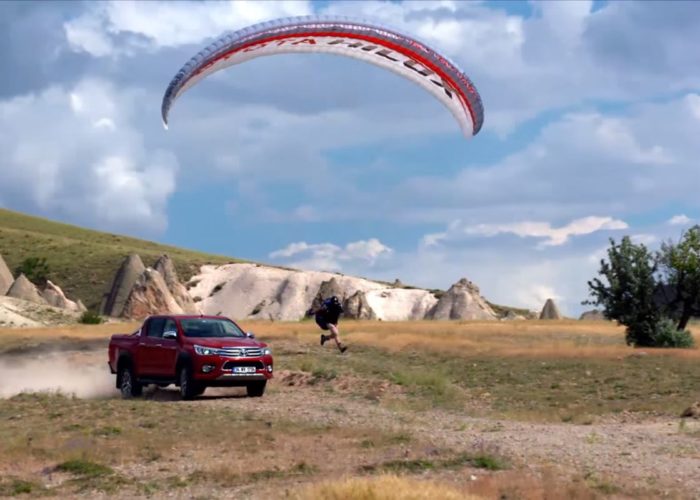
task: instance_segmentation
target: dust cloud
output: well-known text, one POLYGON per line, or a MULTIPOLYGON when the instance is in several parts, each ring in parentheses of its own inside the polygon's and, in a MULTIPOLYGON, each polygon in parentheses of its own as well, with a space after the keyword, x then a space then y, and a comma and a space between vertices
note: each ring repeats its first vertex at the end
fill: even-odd
POLYGON ((62 352, 8 356, 0 356, 0 398, 8 398, 23 393, 58 393, 85 399, 115 397, 118 393, 115 384, 115 376, 111 374, 105 358, 105 351, 91 353, 81 352, 62 352))

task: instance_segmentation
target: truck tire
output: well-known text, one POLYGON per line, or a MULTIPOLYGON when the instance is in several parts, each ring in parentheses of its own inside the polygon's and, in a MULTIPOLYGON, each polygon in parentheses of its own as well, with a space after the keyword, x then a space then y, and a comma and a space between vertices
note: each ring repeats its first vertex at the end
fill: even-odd
POLYGON ((246 386, 247 392, 247 397, 262 397, 265 391, 267 380, 261 381, 251 382, 246 386))
POLYGON ((186 400, 192 399, 200 395, 204 392, 204 388, 194 380, 192 377, 190 368, 186 365, 181 367, 178 378, 179 382, 181 399, 186 400))
POLYGON ((138 381, 135 375, 132 367, 130 363, 124 363, 119 369, 120 393, 121 391, 122 398, 127 399, 138 397, 142 395, 143 386, 138 381))

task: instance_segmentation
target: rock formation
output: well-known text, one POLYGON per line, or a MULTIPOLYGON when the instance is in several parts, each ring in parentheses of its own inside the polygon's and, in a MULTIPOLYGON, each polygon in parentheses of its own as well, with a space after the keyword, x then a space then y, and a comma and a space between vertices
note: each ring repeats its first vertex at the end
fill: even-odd
POLYGON ((11 286, 7 293, 7 296, 39 304, 47 304, 40 294, 37 288, 24 274, 20 274, 11 286))
POLYGON ((0 254, 0 296, 5 295, 8 291, 14 282, 14 278, 10 270, 0 254))
POLYGON ((60 308, 57 308, 45 303, 37 303, 7 296, 0 296, 0 326, 17 327, 30 327, 53 326, 71 324, 75 324, 81 313, 60 308))
POLYGON ((337 296, 341 303, 344 304, 346 297, 347 290, 343 289, 338 280, 334 276, 329 280, 322 282, 314 299, 310 307, 315 309, 319 307, 322 301, 332 296, 337 296))
POLYGON ((343 305, 344 311, 344 317, 351 319, 370 320, 376 319, 376 315, 370 305, 364 292, 358 290, 355 294, 345 300, 343 305))
POLYGON ((116 274, 109 292, 105 296, 101 310, 102 314, 110 316, 134 319, 140 319, 153 314, 199 314, 200 310, 185 286, 180 282, 173 261, 166 255, 161 256, 155 263, 153 268, 146 268, 138 255, 132 254, 125 259, 116 274))
POLYGON ((105 295, 99 312, 104 316, 122 317, 127 300, 138 279, 142 276, 145 271, 145 267, 140 257, 135 254, 130 254, 122 263, 114 278, 109 292, 105 295))
POLYGON ((310 306, 315 309, 319 307, 322 301, 332 296, 337 296, 344 310, 343 317, 350 319, 376 319, 376 315, 369 304, 365 292, 361 290, 355 290, 354 293, 346 287, 342 286, 337 277, 333 277, 328 280, 322 282, 310 306))
POLYGON ((500 319, 508 321, 520 320, 524 320, 528 319, 524 316, 517 314, 512 310, 508 310, 508 312, 500 319))
POLYGON ((430 291, 420 289, 387 288, 380 290, 373 290, 365 293, 369 304, 375 312, 379 320, 389 321, 421 320, 425 319, 428 313, 433 310, 438 300, 430 291))
POLYGON ((351 317, 355 315, 370 316, 369 308, 379 320, 396 320, 422 319, 438 300, 427 290, 394 288, 387 284, 355 277, 320 271, 303 271, 244 263, 233 263, 221 266, 203 265, 198 275, 192 277, 188 283, 190 296, 202 299, 196 302, 207 315, 221 313, 234 319, 258 318, 295 321, 303 318, 305 313, 319 297, 338 296, 351 317), (366 308, 361 294, 365 295, 366 308))
POLYGON ((180 282, 173 262, 168 255, 163 255, 155 262, 154 269, 160 273, 164 279, 168 289, 185 314, 197 314, 200 312, 192 297, 189 294, 186 287, 180 282))
POLYGON ((592 321, 603 321, 607 320, 602 311, 594 309, 595 310, 586 311, 580 315, 579 320, 592 321))
POLYGON ((40 294, 43 299, 51 306, 75 312, 85 312, 87 309, 79 299, 77 302, 67 299, 61 288, 56 285, 49 280, 47 282, 40 294))
POLYGON ((0 288, 3 292, 1 295, 43 306, 50 306, 54 308, 61 309, 73 313, 81 313, 87 310, 80 300, 76 302, 68 299, 60 288, 52 282, 49 279, 41 290, 28 279, 24 274, 20 274, 15 280, 10 281, 10 285, 5 290, 5 284, 8 279, 12 280, 12 275, 0 255, 0 288))
POLYGON ((461 280, 439 298, 430 290, 412 287, 397 287, 393 284, 322 271, 305 271, 244 263, 231 263, 224 265, 205 265, 200 268, 200 273, 192 277, 187 284, 188 291, 204 314, 220 314, 236 319, 257 319, 295 321, 303 318, 305 313, 310 307, 319 305, 321 299, 334 295, 340 299, 345 311, 344 317, 390 321, 422 320, 427 318, 444 319, 467 319, 494 320, 498 317, 484 298, 480 296, 478 287, 466 280, 461 280))
POLYGON ((428 319, 443 320, 455 320, 459 319, 470 320, 495 320, 497 315, 481 296, 479 289, 476 285, 465 278, 462 278, 449 289, 438 301, 434 308, 427 315, 428 319))
POLYGON ((171 294, 164 278, 159 272, 151 268, 147 268, 143 272, 137 279, 132 288, 125 303, 120 315, 122 317, 133 319, 142 319, 150 315, 157 314, 182 314, 183 310, 171 294))
POLYGON ((544 320, 558 320, 562 318, 557 307, 552 298, 548 298, 544 305, 540 314, 539 319, 544 320))

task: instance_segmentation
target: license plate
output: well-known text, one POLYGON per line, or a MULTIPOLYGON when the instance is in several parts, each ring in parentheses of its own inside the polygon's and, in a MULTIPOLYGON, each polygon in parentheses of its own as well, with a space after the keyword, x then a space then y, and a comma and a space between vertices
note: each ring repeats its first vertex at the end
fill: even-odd
POLYGON ((256 370, 255 367, 234 367, 233 369, 233 373, 255 373, 256 370))

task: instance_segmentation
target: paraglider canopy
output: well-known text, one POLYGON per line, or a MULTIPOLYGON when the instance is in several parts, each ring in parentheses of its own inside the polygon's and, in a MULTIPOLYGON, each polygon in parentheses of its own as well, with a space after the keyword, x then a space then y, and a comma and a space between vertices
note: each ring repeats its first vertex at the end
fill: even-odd
POLYGON ((162 103, 162 120, 167 129, 169 113, 174 101, 188 89, 207 76, 222 69, 257 57, 285 53, 305 53, 318 52, 335 54, 359 59, 394 72, 416 83, 435 97, 452 113, 467 138, 476 135, 482 127, 484 111, 480 95, 466 74, 444 55, 411 36, 375 23, 346 17, 305 16, 279 19, 258 24, 223 35, 189 60, 172 79, 165 93, 162 103))

